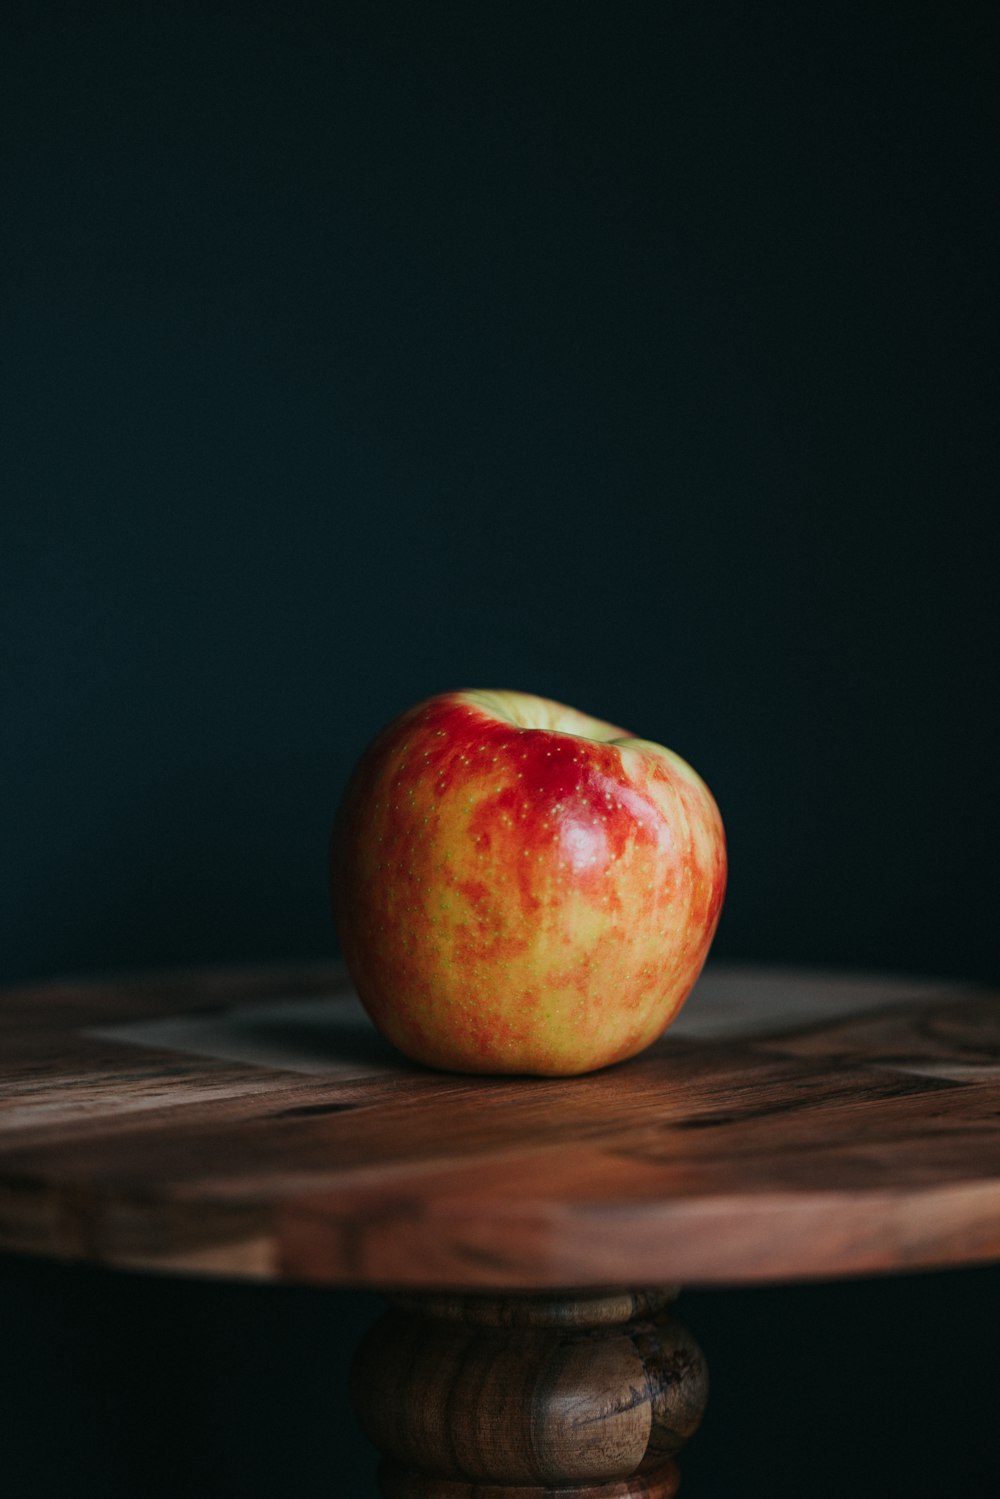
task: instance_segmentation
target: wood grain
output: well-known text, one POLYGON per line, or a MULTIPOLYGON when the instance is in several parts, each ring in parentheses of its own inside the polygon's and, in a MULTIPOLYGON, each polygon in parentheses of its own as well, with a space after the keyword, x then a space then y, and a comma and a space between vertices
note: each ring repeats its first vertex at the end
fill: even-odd
POLYGON ((1000 1002, 995 994, 946 984, 739 971, 709 973, 679 1023, 641 1058, 588 1077, 562 1080, 464 1078, 421 1070, 394 1056, 359 1016, 336 965, 142 976, 99 983, 63 982, 6 992, 0 1000, 0 1247, 118 1265, 419 1290, 735 1283, 955 1264, 1000 1258, 1000 1002))
POLYGON ((566 1299, 533 1298, 528 1308, 516 1297, 469 1300, 470 1319, 462 1319, 462 1297, 410 1297, 392 1307, 365 1339, 355 1364, 352 1391, 357 1418, 371 1441, 388 1457, 381 1474, 384 1495, 443 1499, 447 1496, 573 1496, 602 1499, 674 1494, 678 1481, 673 1458, 698 1427, 708 1394, 704 1359, 689 1333, 665 1310, 648 1317, 643 1308, 662 1305, 667 1297, 652 1293, 637 1296, 631 1309, 619 1296, 616 1321, 611 1298, 590 1298, 574 1316, 566 1299))

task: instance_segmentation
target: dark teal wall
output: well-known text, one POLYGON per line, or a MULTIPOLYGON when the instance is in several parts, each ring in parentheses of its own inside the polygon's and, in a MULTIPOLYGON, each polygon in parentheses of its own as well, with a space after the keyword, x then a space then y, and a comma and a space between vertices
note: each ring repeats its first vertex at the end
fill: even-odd
MULTIPOLYGON (((380 1309, 376 1297, 339 1292, 173 1280, 40 1265, 7 1258, 0 1279, 0 1389, 5 1493, 20 1499, 203 1499, 376 1499, 375 1455, 354 1429, 345 1391, 352 1349, 380 1309)), ((998 1477, 995 1416, 1000 1390, 995 1354, 1000 1280, 993 1269, 829 1285, 685 1293, 677 1310, 701 1341, 709 1362, 713 1390, 703 1427, 682 1457, 684 1499, 843 1499, 996 1498, 998 1477)))
POLYGON ((332 947, 323 880, 327 823, 350 763, 380 722, 425 693, 467 683, 527 687, 623 722, 690 757, 714 787, 731 831, 733 875, 722 953, 996 976, 994 716, 998 630, 988 529, 995 492, 995 103, 984 11, 964 6, 925 20, 904 10, 692 5, 434 6, 110 7, 10 27, 5 63, 4 487, 0 603, 3 612, 5 813, 0 965, 6 978, 164 962, 325 953, 332 947))
MULTIPOLYGON (((332 953, 324 872, 328 823, 351 762, 381 722, 424 694, 459 685, 523 686, 626 724, 688 756, 714 788, 730 832, 733 877, 717 950, 726 957, 1000 977, 995 749, 998 628, 991 529, 996 493, 996 27, 992 7, 640 4, 10 7, 4 14, 0 654, 4 716, 0 977, 332 953)), ((107 1296, 125 1325, 170 1316, 169 1361, 229 1335, 227 1317, 259 1318, 249 1342, 312 1393, 329 1375, 307 1327, 348 1325, 315 1293, 283 1301, 98 1278, 9 1263, 6 1285, 22 1315, 0 1359, 39 1358, 33 1325, 93 1340, 107 1296), (281 1308, 302 1356, 289 1359, 281 1308)), ((68 1457, 122 1393, 115 1369, 84 1362, 20 1392, 19 1440, 36 1428, 51 1460, 31 1499, 126 1492, 68 1457)), ((258 1381, 249 1356, 224 1372, 247 1407, 287 1398, 258 1381)), ((167 1432, 197 1419, 144 1353, 167 1432)), ((239 1480, 242 1499, 285 1492, 263 1460, 239 1480)), ((133 1390, 122 1409, 134 1451, 147 1417, 133 1390)), ((196 1375, 193 1399, 211 1427, 211 1381, 196 1375)), ((768 1498, 808 1487, 766 1469, 768 1498)), ((308 1460, 318 1486, 331 1457, 322 1435, 308 1460)), ((908 1318, 920 1298, 909 1288, 888 1304, 908 1318)), ((904 1408, 920 1377, 897 1364, 904 1408)), ((765 1303, 729 1297, 736 1320, 765 1303)), ((847 1303, 815 1293, 815 1316, 847 1303)), ((832 1354, 846 1381, 855 1351, 832 1354)), ((960 1332, 940 1358, 962 1361, 960 1332)))

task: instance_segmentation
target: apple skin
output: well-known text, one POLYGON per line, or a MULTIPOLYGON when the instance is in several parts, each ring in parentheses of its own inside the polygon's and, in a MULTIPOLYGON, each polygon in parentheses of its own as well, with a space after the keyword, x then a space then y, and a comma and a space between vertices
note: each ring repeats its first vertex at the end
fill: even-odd
POLYGON ((697 774, 673 752, 546 699, 513 692, 459 691, 430 698, 390 722, 364 753, 345 791, 331 839, 331 881, 334 916, 346 964, 361 999, 381 1033, 411 1058, 436 1068, 469 1073, 572 1075, 597 1069, 641 1052, 672 1022, 701 971, 718 923, 728 874, 724 830, 714 799, 697 774))

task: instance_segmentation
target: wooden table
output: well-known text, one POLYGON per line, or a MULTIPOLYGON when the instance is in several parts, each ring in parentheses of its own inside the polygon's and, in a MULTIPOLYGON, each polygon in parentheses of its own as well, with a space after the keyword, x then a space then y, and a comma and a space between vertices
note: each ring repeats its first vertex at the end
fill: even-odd
POLYGON ((9 990, 0 1005, 0 1248, 144 1269, 382 1288, 391 1308, 359 1350, 353 1398, 363 1427, 386 1454, 382 1488, 397 1499, 622 1499, 673 1495, 679 1479, 673 1456, 697 1425, 705 1397, 704 1360, 671 1309, 677 1285, 740 1284, 962 1264, 1000 1259, 1000 1004, 996 995, 960 985, 733 969, 708 972, 670 1033, 639 1059, 585 1078, 492 1080, 434 1074, 403 1062, 372 1030, 335 965, 150 976, 9 990))

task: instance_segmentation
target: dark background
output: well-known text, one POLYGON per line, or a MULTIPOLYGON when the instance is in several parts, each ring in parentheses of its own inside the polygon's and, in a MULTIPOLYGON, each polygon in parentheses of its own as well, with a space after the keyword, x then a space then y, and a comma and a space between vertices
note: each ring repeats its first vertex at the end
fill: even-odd
MULTIPOLYGON (((462 685, 523 687, 615 720, 686 755, 714 788, 730 833, 732 884, 715 952, 726 958, 1000 978, 994 757, 998 640, 992 519, 996 488, 997 34, 995 6, 576 4, 183 5, 5 9, 3 27, 3 486, 0 589, 4 740, 0 962, 5 980, 156 965, 323 956, 335 951, 324 886, 327 827, 351 763, 380 724, 422 695, 462 685)), ((342 1370, 375 1300, 345 1294, 162 1282, 5 1259, 0 1283, 0 1358, 13 1388, 0 1410, 6 1491, 18 1496, 370 1494, 370 1459, 341 1409, 342 1370)), ((994 1271, 867 1284, 689 1295, 687 1317, 708 1347, 716 1388, 707 1431, 684 1463, 686 1497, 996 1494, 1000 1467, 985 1430, 1000 1389, 993 1351, 1000 1290, 994 1271)))

